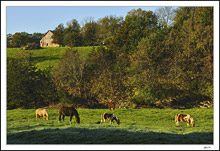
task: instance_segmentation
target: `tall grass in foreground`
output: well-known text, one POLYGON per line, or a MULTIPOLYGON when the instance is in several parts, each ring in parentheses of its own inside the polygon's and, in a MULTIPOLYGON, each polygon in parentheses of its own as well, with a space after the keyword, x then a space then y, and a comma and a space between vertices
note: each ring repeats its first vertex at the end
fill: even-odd
POLYGON ((35 114, 35 109, 23 109, 7 110, 7 143, 12 144, 86 144, 213 144, 213 109, 204 109, 196 108, 192 109, 183 110, 173 109, 117 109, 113 112, 121 119, 121 125, 111 124, 107 121, 101 124, 96 123, 100 121, 101 113, 110 112, 106 109, 77 109, 80 117, 81 123, 77 124, 74 117, 71 126, 69 122, 69 117, 65 117, 65 122, 58 123, 58 109, 48 109, 49 119, 48 121, 40 119, 36 121, 35 114), (196 127, 187 127, 187 124, 181 122, 179 127, 175 127, 174 116, 178 113, 189 114, 193 116, 196 122, 196 127))

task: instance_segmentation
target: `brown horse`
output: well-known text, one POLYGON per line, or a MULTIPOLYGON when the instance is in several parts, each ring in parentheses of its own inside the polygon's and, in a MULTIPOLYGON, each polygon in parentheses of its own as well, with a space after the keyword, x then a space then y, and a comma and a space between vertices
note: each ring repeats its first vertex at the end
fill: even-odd
POLYGON ((115 108, 115 103, 111 102, 106 102, 105 105, 108 106, 108 107, 111 112, 111 108, 112 109, 114 110, 115 108))
POLYGON ((101 120, 100 124, 105 122, 105 120, 110 120, 111 125, 115 119, 115 121, 116 121, 119 126, 120 122, 120 119, 117 117, 116 117, 114 113, 103 113, 105 114, 101 114, 101 120))
POLYGON ((46 109, 39 108, 41 109, 37 109, 36 112, 36 120, 38 120, 38 117, 43 116, 43 120, 45 120, 45 116, 48 121, 49 117, 48 114, 46 110, 46 109))
POLYGON ((176 114, 175 117, 176 126, 180 126, 179 125, 180 120, 182 122, 187 122, 187 126, 189 126, 191 122, 192 127, 195 127, 195 122, 191 115, 187 114, 188 115, 180 114, 176 114))
POLYGON ((64 121, 65 116, 70 116, 70 123, 71 125, 72 116, 74 115, 76 119, 76 122, 79 123, 80 123, 80 119, 77 111, 73 106, 73 105, 70 107, 63 107, 65 106, 60 107, 59 112, 59 123, 61 120, 61 115, 63 115, 63 123, 64 121))

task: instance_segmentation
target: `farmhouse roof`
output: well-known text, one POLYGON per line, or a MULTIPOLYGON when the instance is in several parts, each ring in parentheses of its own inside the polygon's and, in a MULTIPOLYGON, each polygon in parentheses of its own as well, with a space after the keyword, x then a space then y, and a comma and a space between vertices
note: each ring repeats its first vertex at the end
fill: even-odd
POLYGON ((53 30, 47 30, 53 32, 55 31, 53 30))
POLYGON ((49 31, 53 33, 55 31, 53 30, 48 30, 42 38, 42 39, 46 36, 49 31))

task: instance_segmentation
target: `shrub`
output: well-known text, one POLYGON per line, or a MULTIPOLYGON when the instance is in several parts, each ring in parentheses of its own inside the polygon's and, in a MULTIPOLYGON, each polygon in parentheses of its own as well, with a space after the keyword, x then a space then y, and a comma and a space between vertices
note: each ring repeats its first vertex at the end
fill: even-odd
POLYGON ((28 44, 21 48, 24 50, 29 50, 36 49, 40 49, 40 47, 41 49, 40 44, 34 43, 26 43, 28 44))
POLYGON ((47 105, 56 98, 56 92, 53 86, 49 72, 51 71, 47 70, 38 70, 34 65, 33 67, 31 56, 27 54, 29 52, 23 52, 16 58, 8 58, 7 61, 7 107, 8 109, 12 109, 21 107, 22 108, 26 108, 41 107, 47 105))

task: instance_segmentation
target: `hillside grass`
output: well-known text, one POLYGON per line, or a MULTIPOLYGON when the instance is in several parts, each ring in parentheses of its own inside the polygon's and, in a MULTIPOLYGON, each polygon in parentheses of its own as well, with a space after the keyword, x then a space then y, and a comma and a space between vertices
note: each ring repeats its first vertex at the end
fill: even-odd
MULTIPOLYGON (((43 70, 49 67, 53 67, 56 66, 59 61, 59 60, 63 55, 69 48, 67 47, 44 47, 43 49, 31 50, 26 50, 24 51, 28 51, 32 53, 33 61, 34 65, 38 68, 43 70)), ((86 58, 93 48, 95 48, 96 47, 89 46, 87 47, 76 47, 73 49, 77 49, 80 53, 80 55, 84 58, 86 58)), ((22 50, 19 48, 8 48, 7 51, 7 57, 12 58, 13 58, 20 53, 21 53, 22 50)))
POLYGON ((69 121, 69 117, 65 117, 65 122, 58 123, 58 109, 48 109, 49 121, 40 119, 36 121, 35 113, 35 109, 21 109, 7 110, 7 144, 213 144, 213 109, 208 109, 194 108, 185 110, 173 109, 117 109, 113 111, 122 123, 118 126, 115 121, 112 125, 107 121, 101 124, 96 123, 100 121, 101 113, 110 112, 106 109, 77 109, 79 114, 81 123, 77 124, 74 117, 71 125, 69 121), (190 126, 188 128, 186 123, 181 122, 179 127, 175 127, 174 116, 178 113, 189 114, 193 116, 196 123, 195 127, 190 126))

